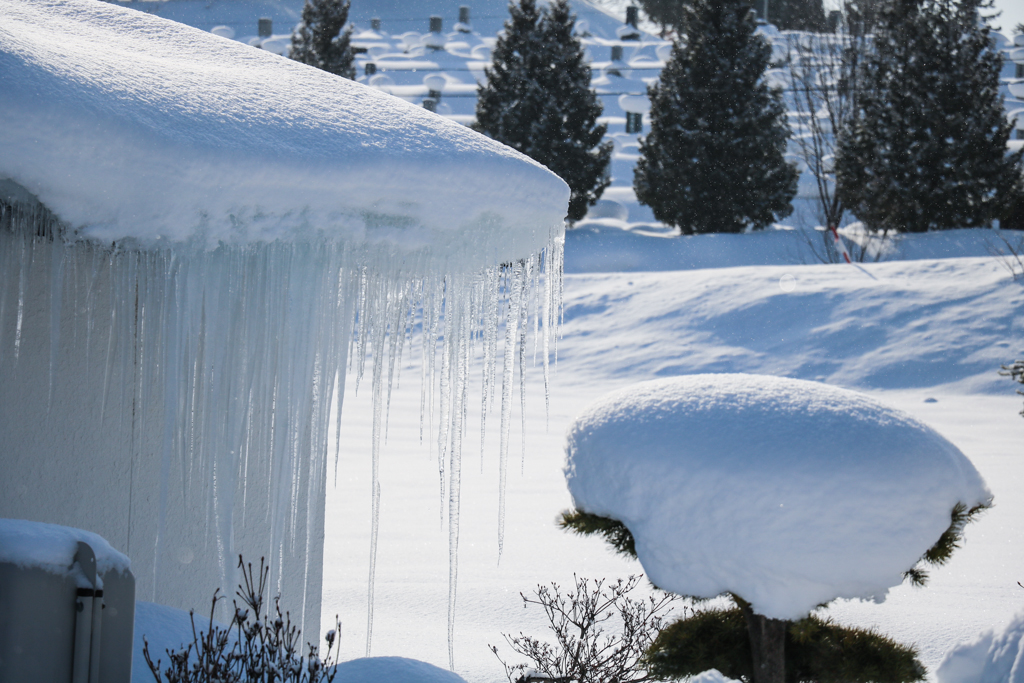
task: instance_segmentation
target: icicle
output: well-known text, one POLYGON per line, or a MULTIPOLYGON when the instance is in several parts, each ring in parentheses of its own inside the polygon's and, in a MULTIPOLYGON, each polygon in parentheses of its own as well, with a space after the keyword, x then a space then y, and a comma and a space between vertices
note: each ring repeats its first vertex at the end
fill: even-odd
POLYGON ((28 258, 28 253, 30 244, 26 237, 21 240, 21 253, 19 273, 17 313, 17 318, 14 343, 14 360, 17 361, 19 357, 23 327, 25 302, 30 261, 28 258))
POLYGON ((452 411, 453 419, 449 491, 449 568, 448 631, 449 667, 454 671, 454 631, 458 565, 458 553, 461 483, 461 461, 462 439, 464 428, 464 412, 462 408, 466 402, 468 351, 469 336, 466 321, 469 313, 465 310, 459 310, 455 319, 448 329, 459 332, 450 348, 455 356, 456 375, 455 380, 455 393, 457 404, 452 411))
MULTIPOLYGON (((440 519, 448 523, 450 562, 448 624, 450 665, 454 659, 462 459, 469 412, 468 387, 474 362, 481 371, 481 450, 483 454, 487 412, 495 408, 500 354, 499 555, 503 551, 505 494, 515 366, 519 365, 521 406, 530 308, 534 308, 535 353, 543 347, 545 370, 560 316, 560 249, 556 233, 540 261, 530 257, 468 273, 441 274, 418 269, 412 277, 389 265, 391 255, 327 242, 224 245, 210 251, 186 245, 142 251, 130 244, 113 247, 71 240, 67 242, 0 230, 0 369, 12 377, 17 355, 41 349, 42 366, 50 362, 50 388, 42 393, 60 411, 61 371, 70 350, 84 342, 96 363, 86 361, 83 382, 94 389, 101 428, 119 436, 126 447, 125 477, 136 484, 128 510, 144 510, 139 488, 144 481, 161 508, 140 557, 153 557, 144 596, 174 575, 166 565, 185 544, 225 585, 234 584, 235 553, 255 535, 271 569, 271 585, 279 588, 286 580, 286 558, 307 557, 301 576, 311 572, 315 511, 303 503, 322 496, 331 441, 343 435, 329 425, 341 412, 348 366, 358 381, 371 363, 374 410, 371 497, 371 556, 368 587, 367 652, 371 647, 377 542, 381 529, 380 439, 385 437, 392 389, 400 381, 404 349, 416 336, 422 345, 421 436, 438 453, 440 519), (39 296, 49 296, 50 359, 31 307, 39 296), (192 519, 185 530, 176 525, 179 519, 192 519)), ((133 556, 140 538, 129 536, 133 556)))
POLYGON ((526 367, 527 331, 529 319, 528 300, 529 293, 525 290, 530 280, 532 261, 527 259, 524 264, 523 283, 521 289, 523 302, 520 306, 519 335, 519 377, 520 399, 521 433, 521 474, 525 473, 526 415, 526 380, 525 375, 526 367))
POLYGON ((499 563, 503 549, 505 516, 505 497, 507 473, 507 463, 510 428, 515 345, 518 337, 517 328, 520 318, 519 310, 522 294, 523 271, 521 263, 517 261, 512 266, 510 275, 507 281, 509 292, 507 305, 502 388, 499 463, 498 540, 498 553, 499 563))
POLYGON ((65 252, 62 241, 58 243, 51 248, 50 319, 50 346, 49 369, 49 384, 47 404, 48 414, 52 406, 57 362, 60 345, 60 338, 63 284, 65 265, 65 252))

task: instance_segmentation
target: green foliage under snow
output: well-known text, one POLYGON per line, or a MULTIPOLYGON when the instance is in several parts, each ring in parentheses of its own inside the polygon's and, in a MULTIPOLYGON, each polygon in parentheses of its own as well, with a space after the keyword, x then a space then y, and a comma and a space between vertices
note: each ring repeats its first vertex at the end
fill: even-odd
MULTIPOLYGON (((910 683, 925 679, 925 669, 918 659, 914 648, 900 644, 871 630, 841 626, 814 614, 798 621, 787 623, 785 641, 786 683, 813 681, 817 683, 910 683)), ((714 667, 727 677, 748 682, 753 680, 751 644, 745 615, 739 606, 728 608, 697 609, 663 629, 648 652, 648 665, 653 673, 665 679, 687 678, 714 667)))

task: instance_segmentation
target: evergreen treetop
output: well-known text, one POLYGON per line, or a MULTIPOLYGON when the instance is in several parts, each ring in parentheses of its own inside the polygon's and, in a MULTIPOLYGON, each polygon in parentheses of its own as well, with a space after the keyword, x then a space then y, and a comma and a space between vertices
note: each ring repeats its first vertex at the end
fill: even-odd
POLYGON ((859 110, 852 123, 840 136, 835 160, 839 198, 871 229, 919 232, 937 229, 986 226, 1021 193, 1021 151, 1008 155, 1006 146, 1011 130, 999 91, 1001 60, 990 39, 988 26, 978 11, 991 5, 989 0, 886 0, 880 9, 875 35, 861 68, 859 110))
POLYGON ((568 214, 570 222, 583 218, 590 204, 598 199, 609 182, 605 175, 611 156, 612 144, 601 142, 607 127, 596 123, 602 107, 590 86, 591 71, 585 60, 583 48, 574 32, 575 19, 566 0, 554 0, 542 10, 534 0, 521 0, 509 4, 510 17, 492 53, 492 65, 486 69, 487 83, 479 88, 476 113, 477 129, 543 164, 566 181, 572 191, 568 214))
POLYGON ((346 27, 350 4, 349 0, 306 0, 302 13, 302 21, 293 32, 290 55, 292 59, 342 77, 350 79, 355 79, 354 56, 350 43, 351 27, 346 27))
POLYGON ((791 201, 796 192, 797 170, 782 157, 789 134, 785 108, 777 91, 770 90, 763 77, 772 51, 764 38, 756 34, 746 6, 734 0, 694 0, 684 11, 689 40, 684 44, 677 41, 657 84, 650 87, 651 131, 640 144, 641 156, 635 167, 634 188, 639 201, 650 206, 658 220, 678 227, 683 234, 718 232, 741 232, 749 226, 759 229, 792 212, 791 201))
MULTIPOLYGON (((767 21, 782 30, 794 30, 823 32, 828 28, 822 0, 768 0, 767 9, 767 21)), ((692 0, 639 0, 640 5, 649 19, 663 28, 671 27, 682 32, 687 32, 684 23, 685 8, 692 4, 692 0)))

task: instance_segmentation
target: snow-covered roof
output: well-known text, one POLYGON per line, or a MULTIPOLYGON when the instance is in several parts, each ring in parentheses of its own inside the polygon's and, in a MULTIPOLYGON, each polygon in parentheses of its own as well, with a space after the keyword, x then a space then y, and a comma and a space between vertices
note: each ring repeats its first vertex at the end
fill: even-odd
POLYGON ((974 466, 957 448, 922 422, 859 393, 809 381, 744 374, 686 376, 641 383, 611 394, 592 405, 569 427, 566 476, 576 508, 622 521, 635 537, 637 555, 653 583, 679 594, 711 597, 729 591, 751 602, 756 611, 772 618, 795 619, 838 597, 882 600, 950 524, 950 512, 959 501, 971 507, 992 497, 974 466))
POLYGON ((528 255, 547 246, 552 230, 561 230, 569 190, 559 178, 523 155, 461 126, 383 93, 263 51, 148 14, 92 0, 0 1, 0 92, 0 176, 15 180, 82 235, 106 241, 133 238, 141 242, 299 240, 320 235, 358 245, 381 244, 399 255, 430 251, 452 268, 467 268, 528 255))

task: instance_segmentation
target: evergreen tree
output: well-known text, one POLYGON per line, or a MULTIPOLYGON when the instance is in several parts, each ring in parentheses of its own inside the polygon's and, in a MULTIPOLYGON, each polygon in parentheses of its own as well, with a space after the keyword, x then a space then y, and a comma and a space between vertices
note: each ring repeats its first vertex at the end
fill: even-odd
POLYGON ((991 45, 987 23, 979 18, 979 9, 988 7, 987 0, 888 0, 881 8, 872 45, 862 64, 859 112, 849 127, 841 133, 835 160, 839 198, 871 229, 915 232, 987 225, 1021 194, 1021 152, 1007 154, 1006 143, 1011 132, 999 91, 1000 55, 991 45))
POLYGON ((509 3, 510 18, 505 24, 505 35, 499 38, 493 52, 493 64, 486 70, 487 82, 479 88, 476 112, 478 130, 538 161, 565 180, 572 191, 568 215, 570 222, 581 219, 610 183, 606 175, 612 152, 612 143, 601 143, 607 126, 595 123, 603 108, 590 88, 591 71, 584 58, 583 48, 574 33, 575 19, 566 0, 554 0, 541 11, 534 0, 509 3))
POLYGON ((782 30, 792 30, 818 32, 826 32, 828 28, 827 18, 825 14, 822 0, 768 0, 768 12, 767 21, 782 30))
POLYGON ((884 0, 847 0, 843 5, 847 29, 850 34, 858 37, 870 35, 874 32, 884 0))
MULTIPOLYGON (((767 21, 782 30, 796 30, 822 32, 827 31, 827 22, 822 0, 767 0, 767 21)), ((670 27, 686 32, 683 24, 685 7, 693 4, 692 0, 639 0, 639 4, 650 21, 660 25, 664 29, 670 27)))
POLYGON ((682 15, 684 4, 689 0, 639 0, 639 5, 649 20, 661 26, 664 31, 671 27, 678 30, 682 30, 682 15))
POLYGON ((354 56, 350 43, 351 27, 346 28, 350 4, 349 0, 306 0, 302 13, 302 21, 293 32, 290 57, 295 60, 345 78, 355 79, 354 56))
POLYGON ((782 158, 789 135, 785 108, 778 93, 768 88, 763 78, 772 51, 747 16, 747 8, 734 0, 696 0, 685 11, 688 39, 685 45, 677 41, 658 83, 648 89, 651 102, 651 130, 640 146, 641 156, 635 168, 634 187, 639 201, 650 206, 658 220, 679 227, 682 233, 742 232, 749 224, 758 229, 791 213, 797 180, 797 169, 782 158))

